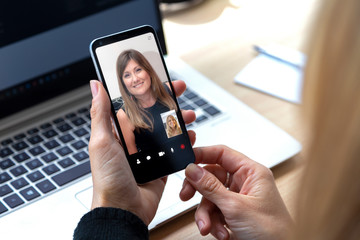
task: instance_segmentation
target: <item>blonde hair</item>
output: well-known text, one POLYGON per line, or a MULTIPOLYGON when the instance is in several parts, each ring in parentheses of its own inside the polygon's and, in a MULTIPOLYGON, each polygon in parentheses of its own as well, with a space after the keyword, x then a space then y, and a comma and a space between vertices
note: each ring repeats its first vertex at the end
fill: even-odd
POLYGON ((137 131, 141 128, 146 129, 153 131, 153 119, 150 119, 145 110, 134 96, 132 96, 126 87, 123 80, 123 74, 125 69, 127 65, 130 60, 134 60, 138 64, 148 73, 151 79, 151 91, 156 100, 171 110, 176 109, 177 111, 177 107, 173 99, 164 87, 163 84, 151 65, 147 60, 140 52, 133 49, 129 49, 122 52, 119 56, 116 63, 117 69, 117 73, 120 90, 124 103, 123 107, 127 115, 137 131))
POLYGON ((166 129, 168 137, 172 137, 178 135, 182 133, 181 129, 177 121, 173 115, 168 115, 166 119, 166 129), (169 118, 170 119, 173 121, 175 121, 175 127, 173 128, 170 127, 168 123, 169 118))
POLYGON ((307 154, 307 161, 298 197, 298 205, 296 217, 296 224, 293 239, 321 240, 344 239, 359 239, 360 233, 360 0, 326 0, 322 6, 321 12, 310 43, 309 56, 305 74, 304 99, 304 111, 309 128, 310 143, 307 154))

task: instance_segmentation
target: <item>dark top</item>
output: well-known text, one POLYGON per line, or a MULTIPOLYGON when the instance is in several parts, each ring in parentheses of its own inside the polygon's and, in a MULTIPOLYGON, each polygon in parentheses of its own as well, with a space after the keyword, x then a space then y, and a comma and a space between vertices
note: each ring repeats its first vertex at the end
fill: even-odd
POLYGON ((157 101, 153 106, 149 108, 145 108, 148 117, 153 120, 154 127, 152 132, 146 129, 139 129, 139 133, 135 128, 134 132, 136 145, 139 152, 154 149, 159 149, 161 145, 163 145, 168 139, 160 113, 161 114, 169 111, 169 108, 165 106, 158 101, 157 101))
MULTIPOLYGON (((145 108, 145 112, 148 117, 153 121, 153 127, 154 125, 153 131, 148 130, 140 128, 134 130, 135 142, 138 152, 146 151, 156 149, 160 149, 161 147, 168 139, 166 132, 164 123, 162 121, 161 114, 169 111, 170 109, 161 103, 157 100, 153 106, 148 108, 145 108)), ((170 89, 164 82, 163 84, 164 87, 169 94, 169 95, 173 95, 170 89)), ((126 113, 124 106, 122 101, 121 106, 122 110, 126 113)), ((149 122, 146 123, 149 124, 149 122)))
POLYGON ((96 208, 83 216, 78 224, 77 228, 75 229, 73 239, 76 240, 98 240, 109 239, 113 240, 128 239, 134 240, 141 239, 149 239, 149 234, 147 226, 143 223, 141 219, 131 212, 120 209, 114 208, 96 208))

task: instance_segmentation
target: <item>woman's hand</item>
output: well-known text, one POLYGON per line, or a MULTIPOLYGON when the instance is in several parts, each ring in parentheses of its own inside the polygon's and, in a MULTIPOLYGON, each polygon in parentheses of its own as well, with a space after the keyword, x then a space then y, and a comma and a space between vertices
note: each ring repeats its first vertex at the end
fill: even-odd
POLYGON ((286 239, 287 234, 292 224, 292 220, 287 210, 275 184, 273 176, 270 170, 262 165, 251 160, 246 156, 227 147, 223 146, 214 146, 194 149, 197 163, 209 164, 203 168, 194 164, 189 165, 185 170, 186 178, 179 197, 183 200, 188 200, 193 196, 196 190, 204 196, 195 214, 195 219, 201 234, 206 235, 210 233, 218 239, 229 239, 231 235, 236 239, 286 239))
MULTIPOLYGON (((143 185, 138 186, 134 178, 123 149, 114 135, 111 122, 110 102, 106 92, 101 83, 95 80, 90 82, 93 97, 91 111, 91 136, 89 144, 89 152, 91 165, 93 184, 93 192, 92 209, 99 207, 113 207, 127 210, 135 214, 143 220, 145 224, 149 224, 155 215, 166 182, 166 178, 158 179, 143 185)), ((185 83, 181 81, 175 81, 174 86, 177 96, 181 94, 185 91, 186 87, 185 83)), ((195 120, 195 115, 193 111, 182 111, 185 123, 189 123, 195 120)), ((192 143, 195 141, 195 132, 188 132, 192 143)))

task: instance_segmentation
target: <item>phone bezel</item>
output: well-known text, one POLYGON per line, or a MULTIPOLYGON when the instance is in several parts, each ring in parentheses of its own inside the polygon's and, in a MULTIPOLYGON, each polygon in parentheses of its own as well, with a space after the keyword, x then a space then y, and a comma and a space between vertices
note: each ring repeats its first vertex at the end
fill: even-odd
MULTIPOLYGON (((157 157, 156 152, 159 150, 157 150, 150 154, 156 159, 150 162, 145 161, 142 167, 135 163, 140 157, 145 159, 145 155, 149 155, 149 152, 143 153, 129 154, 124 137, 122 133, 120 125, 116 117, 114 106, 111 103, 111 110, 114 124, 123 147, 134 176, 137 182, 141 184, 163 177, 183 169, 190 163, 194 163, 195 158, 187 131, 183 131, 184 141, 185 139, 184 145, 187 152, 181 152, 189 159, 185 159, 183 163, 172 162, 171 154, 164 157, 157 157)), ((101 71, 99 59, 96 54, 96 49, 100 47, 148 33, 152 33, 157 46, 157 50, 159 51, 161 60, 165 71, 170 88, 173 94, 173 97, 179 112, 180 108, 176 98, 174 89, 170 79, 169 73, 167 69, 159 41, 155 31, 151 26, 146 25, 98 38, 92 41, 90 45, 90 52, 98 76, 108 94, 109 99, 111 102, 111 99, 107 85, 102 71, 101 71)), ((186 129, 184 121, 180 115, 179 123, 182 129, 186 129)))

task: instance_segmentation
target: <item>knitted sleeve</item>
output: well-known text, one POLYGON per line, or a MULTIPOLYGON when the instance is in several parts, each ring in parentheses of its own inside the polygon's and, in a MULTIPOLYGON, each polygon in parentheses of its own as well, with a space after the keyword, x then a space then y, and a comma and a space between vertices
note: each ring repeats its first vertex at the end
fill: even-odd
POLYGON ((143 223, 141 219, 134 214, 128 211, 120 209, 114 208, 96 208, 83 216, 78 224, 77 228, 75 229, 73 239, 76 240, 94 239, 98 240, 109 239, 129 239, 140 240, 149 238, 149 234, 147 226, 143 223))

